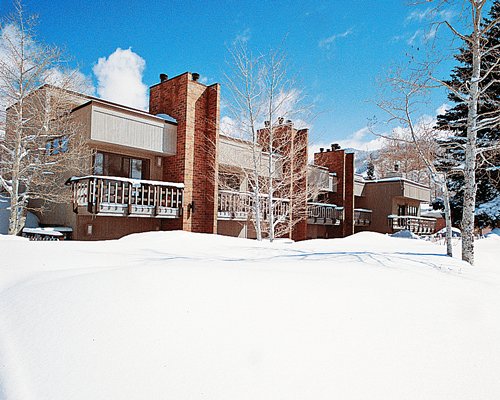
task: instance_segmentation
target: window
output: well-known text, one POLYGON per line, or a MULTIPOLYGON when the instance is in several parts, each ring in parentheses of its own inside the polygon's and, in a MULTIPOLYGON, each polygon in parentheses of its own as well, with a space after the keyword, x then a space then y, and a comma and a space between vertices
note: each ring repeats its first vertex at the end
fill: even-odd
POLYGON ((418 212, 418 207, 414 206, 408 206, 408 215, 413 216, 417 216, 418 212))
POLYGON ((131 159, 130 162, 130 172, 129 176, 132 178, 136 179, 140 179, 142 178, 143 160, 137 159, 131 159))
POLYGON ((229 190, 240 191, 241 184, 241 180, 239 176, 235 174, 225 173, 221 173, 219 176, 219 186, 223 189, 229 190))
POLYGON ((97 152, 94 158, 94 174, 98 175, 122 177, 137 179, 149 179, 149 160, 137 159, 111 153, 97 152))
POLYGON ((104 173, 104 154, 99 152, 95 154, 94 163, 94 174, 97 175, 103 175, 104 173))
POLYGON ((69 140, 66 136, 62 136, 64 137, 56 138, 46 143, 46 149, 47 155, 56 155, 60 154, 65 153, 68 151, 68 144, 69 140))

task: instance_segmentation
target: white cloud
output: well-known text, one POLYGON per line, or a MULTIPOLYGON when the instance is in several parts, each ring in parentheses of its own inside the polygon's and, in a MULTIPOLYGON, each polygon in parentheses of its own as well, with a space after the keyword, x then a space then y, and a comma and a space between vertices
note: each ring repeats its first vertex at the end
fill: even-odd
POLYGON ((436 37, 438 28, 438 25, 431 25, 425 29, 417 29, 407 40, 407 44, 412 45, 419 43, 424 44, 432 40, 436 37))
POLYGON ((439 22, 446 21, 451 22, 456 15, 455 10, 437 7, 433 8, 429 7, 428 8, 419 10, 412 11, 406 18, 406 23, 410 24, 410 23, 414 22, 420 26, 415 32, 408 37, 407 44, 412 45, 419 43, 425 44, 426 42, 430 41, 436 37, 438 29, 440 25, 439 22))
POLYGON ((93 67, 93 71, 97 78, 98 82, 97 93, 101 98, 136 108, 145 110, 148 106, 148 89, 142 80, 146 63, 144 59, 130 49, 124 49, 118 48, 107 58, 105 57, 99 58, 98 63, 93 67))
POLYGON ((239 43, 239 44, 243 44, 248 43, 251 38, 251 32, 249 28, 246 28, 246 29, 236 35, 233 41, 233 45, 239 43))
POLYGON ((435 11, 432 8, 428 7, 428 8, 421 10, 415 10, 410 13, 407 17, 407 21, 416 21, 421 22, 425 20, 427 20, 431 18, 435 15, 435 11))
POLYGON ((383 138, 373 135, 368 127, 364 127, 356 131, 352 135, 345 139, 336 142, 343 148, 352 148, 360 150, 365 150, 369 151, 378 149, 382 147, 383 138))
POLYGON ((340 38, 344 38, 352 34, 353 32, 352 28, 349 28, 349 29, 341 33, 335 34, 323 39, 319 41, 318 45, 320 48, 324 48, 329 49, 334 42, 338 39, 340 38))
POLYGON ((442 115, 446 113, 451 107, 451 105, 447 103, 444 103, 436 109, 436 115, 442 115))
POLYGON ((427 7, 426 9, 416 10, 412 11, 407 17, 406 20, 407 22, 416 21, 416 22, 445 20, 450 22, 452 18, 456 15, 454 11, 450 9, 436 7, 432 8, 433 7, 427 7))
POLYGON ((95 91, 95 88, 90 78, 77 69, 64 69, 57 67, 55 68, 49 69, 45 75, 45 81, 49 84, 56 86, 62 87, 66 89, 89 95, 94 95, 95 91))
POLYGON ((383 146, 384 138, 373 135, 367 126, 356 131, 345 139, 339 140, 333 140, 328 143, 323 143, 311 144, 309 147, 309 152, 308 156, 310 161, 314 159, 313 153, 319 152, 320 148, 330 149, 332 143, 338 143, 343 150, 349 148, 358 150, 371 151, 379 149, 383 146))
POLYGON ((228 116, 223 116, 220 121, 220 133, 227 136, 235 136, 235 132, 234 132, 237 128, 237 121, 236 121, 232 118, 228 116))

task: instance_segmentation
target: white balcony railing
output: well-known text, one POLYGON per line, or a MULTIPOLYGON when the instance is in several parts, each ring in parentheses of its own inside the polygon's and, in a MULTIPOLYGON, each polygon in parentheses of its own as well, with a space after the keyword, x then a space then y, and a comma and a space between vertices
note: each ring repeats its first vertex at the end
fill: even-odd
POLYGON ((308 202, 307 207, 308 223, 311 224, 334 225, 339 225, 344 218, 344 208, 331 204, 320 203, 316 203, 308 202))
MULTIPOLYGON (((218 220, 230 220, 245 221, 252 218, 255 210, 254 201, 254 193, 242 192, 226 190, 219 190, 218 195, 218 220)), ((280 220, 285 220, 288 218, 289 210, 289 200, 282 198, 273 198, 273 209, 275 221, 280 220)), ((259 206, 264 220, 268 219, 268 195, 259 195, 259 206)))
POLYGON ((436 218, 421 217, 417 216, 410 216, 388 215, 388 221, 389 225, 392 229, 394 231, 408 230, 416 234, 422 234, 420 235, 431 234, 435 232, 436 218))
POLYGON ((182 214, 183 194, 184 184, 157 181, 141 180, 116 177, 90 175, 82 177, 72 177, 66 183, 72 186, 73 207, 75 212, 79 212, 80 208, 85 208, 90 214, 102 216, 122 216, 141 217, 178 218, 182 214))
POLYGON ((365 209, 361 209, 357 208, 358 209, 354 209, 354 225, 357 226, 368 226, 371 224, 372 214, 372 210, 365 209))

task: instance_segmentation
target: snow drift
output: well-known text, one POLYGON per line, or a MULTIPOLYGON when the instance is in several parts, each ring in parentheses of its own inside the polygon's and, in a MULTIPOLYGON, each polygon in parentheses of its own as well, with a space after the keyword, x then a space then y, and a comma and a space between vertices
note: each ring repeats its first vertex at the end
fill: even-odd
POLYGON ((458 260, 444 257, 444 248, 423 241, 388 237, 371 233, 358 234, 344 239, 270 243, 182 232, 157 232, 130 236, 118 241, 96 242, 52 242, 0 241, 3 258, 0 274, 0 399, 15 399, 239 399, 492 399, 500 397, 500 311, 500 276, 498 266, 500 235, 478 241, 479 267, 471 268, 458 260))

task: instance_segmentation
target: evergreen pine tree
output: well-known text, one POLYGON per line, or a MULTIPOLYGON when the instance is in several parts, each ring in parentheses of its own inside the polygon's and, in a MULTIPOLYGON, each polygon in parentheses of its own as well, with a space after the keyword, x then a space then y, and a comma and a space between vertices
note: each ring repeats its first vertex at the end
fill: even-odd
MULTIPOLYGON (((456 105, 442 115, 438 116, 438 128, 452 132, 452 136, 440 142, 446 155, 438 161, 438 167, 444 170, 449 170, 460 166, 465 159, 463 146, 466 140, 466 125, 468 108, 467 104, 454 93, 450 92, 447 98, 456 105)), ((476 219, 479 226, 496 225, 500 222, 500 214, 494 211, 494 207, 490 208, 490 212, 486 212, 486 204, 500 203, 500 174, 498 170, 500 163, 500 156, 498 152, 484 153, 484 158, 477 161, 481 165, 476 174, 477 183, 476 206, 476 219)), ((500 74, 497 69, 480 83, 483 88, 490 85, 480 100, 478 112, 483 119, 498 112, 500 101, 500 74)), ((459 91, 471 80, 472 62, 471 52, 468 47, 462 47, 454 58, 461 64, 454 68, 450 80, 445 83, 459 91)), ((454 195, 451 200, 454 218, 456 223, 462 214, 464 179, 463 175, 456 173, 450 173, 448 181, 449 189, 454 195)), ((484 129, 478 130, 478 148, 484 148, 500 141, 500 129, 498 125, 484 129)), ((486 34, 483 41, 485 48, 491 49, 500 45, 500 27, 497 22, 494 27, 486 34)), ((482 58, 481 69, 487 72, 498 60, 498 51, 493 51, 482 58)), ((484 20, 483 25, 487 25, 491 22, 500 19, 500 0, 495 0, 490 10, 488 18, 484 20)))
POLYGON ((368 161, 366 174, 368 180, 374 180, 375 178, 375 168, 373 160, 372 155, 370 155, 368 161))

